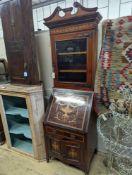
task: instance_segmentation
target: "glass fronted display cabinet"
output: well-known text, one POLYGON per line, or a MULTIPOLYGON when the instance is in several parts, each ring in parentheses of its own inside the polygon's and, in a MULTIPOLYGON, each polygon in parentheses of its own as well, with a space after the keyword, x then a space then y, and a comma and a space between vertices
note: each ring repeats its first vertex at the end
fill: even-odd
POLYGON ((73 6, 78 9, 77 10, 76 14, 71 14, 73 7, 66 9, 62 9, 58 6, 51 16, 45 19, 45 25, 49 27, 50 31, 51 41, 52 54, 53 68, 53 73, 55 74, 54 79, 54 87, 67 88, 74 89, 93 90, 94 86, 94 81, 96 68, 97 52, 98 25, 98 24, 102 17, 97 11, 97 8, 91 8, 89 9, 82 6, 76 1, 73 6), (61 18, 59 15, 60 11, 62 11, 66 14, 61 18))
POLYGON ((58 80, 64 82, 86 82, 86 75, 87 69, 86 71, 87 57, 87 39, 85 38, 81 38, 83 39, 77 39, 61 41, 57 41, 56 44, 57 59, 58 69, 58 80))
POLYGON ((6 142, 9 149, 16 151, 20 153, 28 156, 40 161, 45 159, 45 152, 43 128, 42 124, 44 112, 44 108, 43 93, 42 86, 32 86, 26 85, 20 86, 9 84, 2 84, 0 87, 0 105, 1 117, 4 130, 6 139, 6 142))

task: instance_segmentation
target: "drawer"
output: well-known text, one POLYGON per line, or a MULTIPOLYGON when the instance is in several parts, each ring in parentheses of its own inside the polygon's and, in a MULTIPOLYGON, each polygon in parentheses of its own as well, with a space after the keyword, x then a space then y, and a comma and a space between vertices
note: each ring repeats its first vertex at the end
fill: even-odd
POLYGON ((50 127, 46 127, 46 131, 47 133, 57 135, 55 134, 59 135, 63 135, 63 131, 50 127))
POLYGON ((54 128, 50 127, 46 127, 46 132, 51 135, 53 136, 54 135, 58 136, 59 138, 73 140, 75 141, 84 142, 84 136, 80 134, 78 134, 70 133, 70 132, 59 129, 54 128))

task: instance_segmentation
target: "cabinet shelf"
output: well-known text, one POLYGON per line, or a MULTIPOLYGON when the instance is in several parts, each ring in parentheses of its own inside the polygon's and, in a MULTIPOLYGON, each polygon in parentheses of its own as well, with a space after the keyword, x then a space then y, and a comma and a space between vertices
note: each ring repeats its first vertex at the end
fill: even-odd
POLYGON ((57 54, 61 56, 70 55, 76 55, 87 54, 87 52, 85 51, 81 51, 83 52, 69 52, 59 53, 57 54))
POLYGON ((5 111, 6 114, 13 115, 20 115, 21 117, 28 118, 28 113, 27 109, 23 108, 15 107, 11 107, 5 111))
POLYGON ((14 144, 13 142, 13 147, 21 150, 30 154, 33 154, 32 142, 28 140, 22 140, 17 138, 13 138, 14 144))
POLYGON ((68 69, 70 70, 59 70, 59 72, 65 72, 68 73, 66 72, 70 73, 68 72, 75 73, 86 73, 88 71, 84 70, 72 70, 68 69))
POLYGON ((10 133, 13 134, 22 134, 27 138, 32 139, 31 131, 29 125, 27 124, 20 124, 13 121, 10 121, 11 125, 10 129, 9 130, 10 133))
POLYGON ((66 65, 61 65, 59 66, 59 70, 86 70, 86 65, 84 64, 68 64, 70 65, 64 64, 66 65))

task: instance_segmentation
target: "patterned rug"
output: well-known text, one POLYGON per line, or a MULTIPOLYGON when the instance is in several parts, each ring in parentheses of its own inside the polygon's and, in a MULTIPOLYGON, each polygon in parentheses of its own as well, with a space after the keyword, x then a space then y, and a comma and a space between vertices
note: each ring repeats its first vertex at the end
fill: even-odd
POLYGON ((111 99, 118 99, 119 97, 119 93, 117 93, 117 89, 124 84, 132 84, 132 16, 128 16, 126 17, 121 17, 117 19, 111 20, 105 20, 103 23, 103 40, 102 47, 99 60, 98 63, 96 75, 95 87, 97 107, 97 111, 99 114, 104 112, 108 109, 110 102, 111 99))

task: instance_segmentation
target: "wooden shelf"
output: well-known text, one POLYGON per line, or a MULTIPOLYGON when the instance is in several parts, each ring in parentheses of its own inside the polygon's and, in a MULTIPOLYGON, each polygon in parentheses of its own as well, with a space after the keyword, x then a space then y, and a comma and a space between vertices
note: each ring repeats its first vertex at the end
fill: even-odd
POLYGON ((29 125, 27 124, 20 124, 14 121, 9 122, 11 123, 11 128, 10 126, 9 132, 12 134, 22 134, 27 138, 32 139, 31 131, 29 125))
POLYGON ((74 70, 72 69, 79 70, 86 70, 86 65, 84 64, 72 64, 68 65, 61 65, 59 66, 59 70, 74 70))
POLYGON ((30 154, 33 154, 32 142, 28 140, 23 141, 23 140, 16 138, 14 138, 14 140, 13 147, 17 149, 19 149, 30 154))
POLYGON ((66 55, 74 55, 87 54, 87 52, 85 51, 81 51, 83 52, 69 52, 63 53, 59 53, 57 54, 61 56, 66 55))
POLYGON ((5 113, 11 115, 20 115, 21 117, 28 118, 28 113, 27 109, 23 108, 13 107, 9 107, 11 108, 7 109, 5 113))
POLYGON ((65 72, 78 73, 86 73, 88 71, 84 70, 59 70, 59 72, 65 72))

